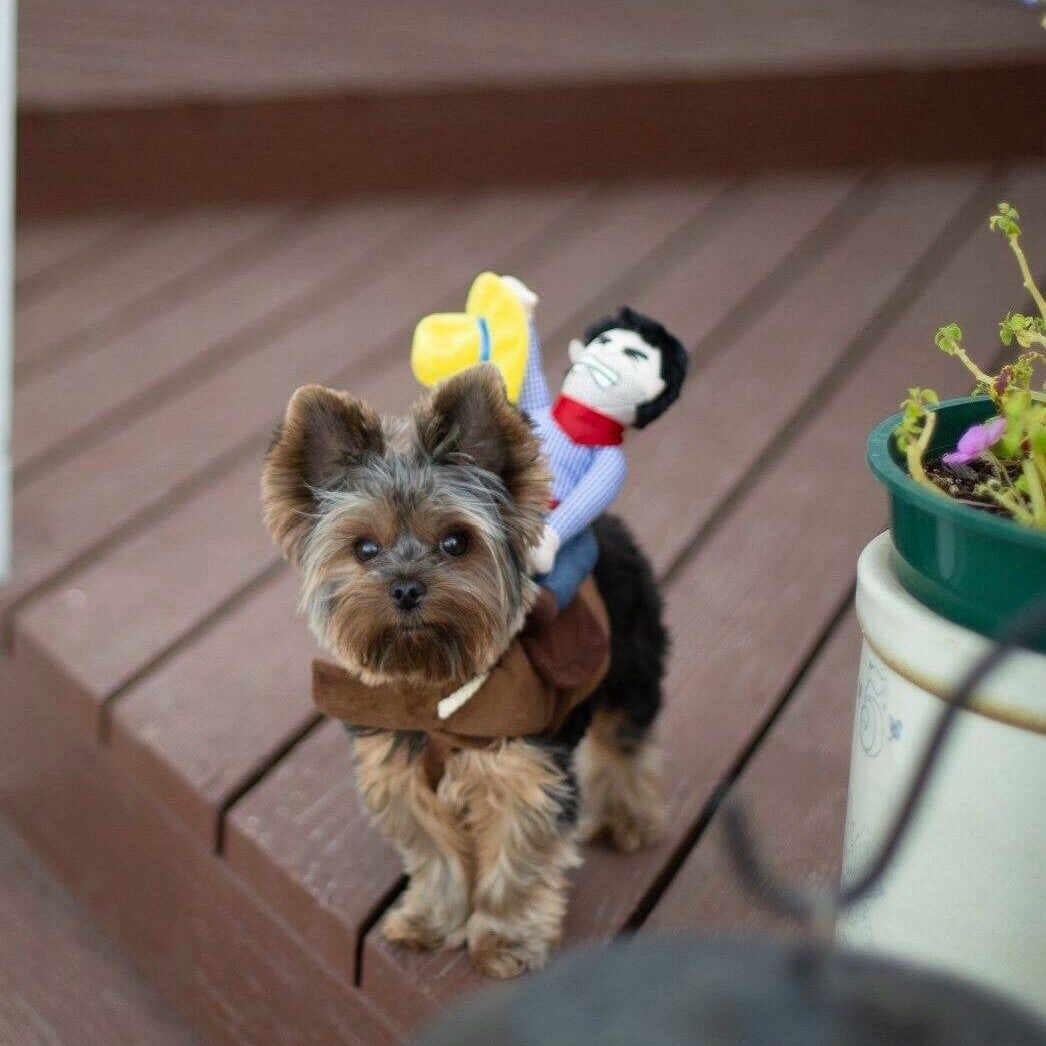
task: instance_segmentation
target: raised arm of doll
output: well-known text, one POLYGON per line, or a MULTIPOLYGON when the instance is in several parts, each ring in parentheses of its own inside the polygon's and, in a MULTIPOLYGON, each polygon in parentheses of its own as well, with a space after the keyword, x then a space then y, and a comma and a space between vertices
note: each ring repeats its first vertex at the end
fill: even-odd
POLYGON ((518 403, 521 409, 532 415, 551 406, 552 400, 543 367, 543 361, 540 341, 533 318, 538 300, 538 296, 514 276, 501 276, 502 282, 519 300, 523 306, 528 320, 529 332, 528 353, 523 383, 518 403))
POLYGON ((518 406, 527 413, 533 415, 539 411, 550 407, 552 400, 544 371, 540 342, 535 325, 531 321, 527 362, 518 406))

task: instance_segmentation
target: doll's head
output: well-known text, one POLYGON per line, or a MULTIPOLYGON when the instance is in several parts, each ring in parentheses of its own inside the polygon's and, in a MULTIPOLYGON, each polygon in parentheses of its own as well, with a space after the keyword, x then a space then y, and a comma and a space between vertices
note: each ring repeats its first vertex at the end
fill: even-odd
POLYGON ((266 460, 261 489, 267 526, 302 576, 302 608, 319 642, 366 682, 466 680, 488 668, 506 648, 537 593, 524 567, 527 550, 538 540, 549 495, 549 479, 536 437, 522 414, 507 401, 502 380, 492 365, 474 367, 439 385, 406 417, 380 418, 370 407, 346 393, 312 385, 295 392, 266 460))
POLYGON ((574 339, 569 348, 571 364, 562 386, 562 394, 628 426, 642 428, 658 417, 678 398, 687 371, 688 357, 682 343, 660 324, 626 306, 615 316, 603 319, 585 330, 584 342, 574 339))

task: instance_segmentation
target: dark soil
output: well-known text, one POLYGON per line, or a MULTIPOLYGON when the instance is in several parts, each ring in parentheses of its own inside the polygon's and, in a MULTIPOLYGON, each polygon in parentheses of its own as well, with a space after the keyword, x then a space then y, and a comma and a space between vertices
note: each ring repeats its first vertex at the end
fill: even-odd
MULTIPOLYGON (((995 476, 995 471, 988 463, 978 460, 962 465, 944 465, 939 458, 935 460, 924 462, 924 469, 928 477, 951 497, 996 515, 1009 516, 1009 514, 988 497, 974 493, 974 488, 995 476)), ((1021 475, 1020 465, 1015 463, 1002 463, 1012 482, 1021 475)))

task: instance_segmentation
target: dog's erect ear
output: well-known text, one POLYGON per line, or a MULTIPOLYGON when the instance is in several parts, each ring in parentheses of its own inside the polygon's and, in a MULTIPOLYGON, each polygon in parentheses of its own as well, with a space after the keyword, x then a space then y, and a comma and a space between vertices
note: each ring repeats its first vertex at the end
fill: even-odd
POLYGON ((369 455, 382 453, 384 441, 379 416, 366 405, 347 394, 316 385, 307 385, 299 388, 291 398, 284 417, 266 457, 262 478, 262 499, 266 526, 291 561, 298 562, 302 542, 314 523, 318 492, 345 487, 352 471, 369 455))
POLYGON ((512 502, 506 521, 524 548, 537 542, 550 495, 550 479, 537 438, 525 416, 508 401, 501 376, 493 365, 479 365, 468 369, 437 386, 429 398, 416 409, 415 416, 419 440, 423 450, 434 460, 448 464, 475 465, 500 478, 512 502))

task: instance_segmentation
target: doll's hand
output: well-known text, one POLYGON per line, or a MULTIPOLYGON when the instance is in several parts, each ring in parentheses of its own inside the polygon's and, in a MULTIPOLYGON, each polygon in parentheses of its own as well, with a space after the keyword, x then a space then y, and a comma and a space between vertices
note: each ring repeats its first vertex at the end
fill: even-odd
POLYGON ((538 296, 516 277, 507 275, 501 277, 502 282, 506 287, 520 302, 523 307, 527 320, 531 320, 539 300, 538 296))
POLYGON ((537 545, 530 549, 527 555, 528 569, 533 574, 541 575, 549 573, 553 568, 560 545, 560 537, 553 528, 546 524, 541 539, 537 545))

